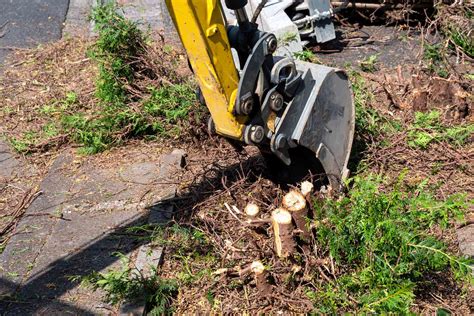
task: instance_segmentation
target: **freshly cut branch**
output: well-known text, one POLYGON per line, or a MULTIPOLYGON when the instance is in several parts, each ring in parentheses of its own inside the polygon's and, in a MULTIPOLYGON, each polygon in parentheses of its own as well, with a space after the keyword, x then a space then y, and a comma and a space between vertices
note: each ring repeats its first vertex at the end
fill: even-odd
POLYGON ((276 252, 279 257, 288 257, 295 249, 295 245, 292 234, 293 227, 291 214, 286 210, 282 208, 276 208, 272 213, 272 224, 274 233, 275 249, 276 252))
POLYGON ((306 220, 308 213, 305 197, 299 191, 292 190, 283 197, 282 203, 284 208, 290 212, 292 217, 295 222, 296 226, 301 233, 302 239, 307 240, 310 238, 311 234, 310 230, 306 224, 306 220))
POLYGON ((305 181, 301 183, 301 191, 302 195, 306 198, 308 198, 311 193, 313 192, 314 186, 311 182, 307 181, 305 181))

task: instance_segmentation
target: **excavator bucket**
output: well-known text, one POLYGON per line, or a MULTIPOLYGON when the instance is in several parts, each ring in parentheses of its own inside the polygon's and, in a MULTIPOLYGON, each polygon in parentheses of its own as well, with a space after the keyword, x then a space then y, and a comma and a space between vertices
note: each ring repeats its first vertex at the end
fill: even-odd
POLYGON ((350 155, 354 132, 355 111, 352 93, 347 75, 343 71, 333 68, 301 61, 295 61, 296 68, 302 79, 294 98, 287 106, 276 127, 274 139, 271 144, 272 151, 286 164, 302 163, 301 158, 291 157, 290 150, 298 146, 308 149, 321 163, 332 187, 337 190, 342 186, 342 180, 348 176, 347 164, 350 155), (291 160, 296 158, 297 162, 291 160))

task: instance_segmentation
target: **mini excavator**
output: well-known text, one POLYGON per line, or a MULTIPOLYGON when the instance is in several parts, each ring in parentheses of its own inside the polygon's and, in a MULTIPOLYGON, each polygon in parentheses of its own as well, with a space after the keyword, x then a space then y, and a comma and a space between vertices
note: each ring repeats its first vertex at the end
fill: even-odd
POLYGON ((218 0, 166 0, 167 7, 186 51, 205 103, 211 114, 211 128, 219 135, 248 144, 258 146, 264 155, 272 157, 284 166, 301 168, 317 161, 323 169, 332 188, 338 191, 342 186, 342 180, 348 176, 347 165, 353 141, 355 112, 351 88, 346 74, 341 70, 321 65, 296 60, 291 57, 273 56, 279 45, 275 34, 259 30, 254 17, 250 20, 245 9, 248 0, 225 0, 224 5, 218 0), (234 12, 237 21, 236 25, 229 25, 224 16, 223 5, 234 12))

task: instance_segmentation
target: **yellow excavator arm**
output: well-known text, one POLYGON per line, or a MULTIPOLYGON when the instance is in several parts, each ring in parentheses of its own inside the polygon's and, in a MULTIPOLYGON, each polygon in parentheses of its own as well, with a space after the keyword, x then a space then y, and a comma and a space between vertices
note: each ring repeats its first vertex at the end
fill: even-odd
POLYGON ((331 185, 336 190, 342 188, 342 181, 348 174, 347 166, 354 132, 354 105, 349 82, 345 73, 337 69, 295 60, 291 57, 273 56, 279 44, 274 34, 260 31, 257 25, 249 20, 245 10, 246 0, 224 0, 228 9, 234 10, 238 25, 226 25, 220 0, 166 0, 167 6, 187 54, 206 104, 209 109, 216 132, 220 135, 259 147, 263 153, 271 153, 282 165, 298 169, 297 173, 307 173, 310 165, 321 164, 331 185))
POLYGON ((166 0, 170 13, 182 42, 187 52, 189 61, 198 81, 202 93, 213 119, 217 133, 234 139, 243 140, 243 130, 246 117, 237 117, 232 114, 239 82, 239 78, 232 55, 221 7, 220 1, 216 0, 166 0))

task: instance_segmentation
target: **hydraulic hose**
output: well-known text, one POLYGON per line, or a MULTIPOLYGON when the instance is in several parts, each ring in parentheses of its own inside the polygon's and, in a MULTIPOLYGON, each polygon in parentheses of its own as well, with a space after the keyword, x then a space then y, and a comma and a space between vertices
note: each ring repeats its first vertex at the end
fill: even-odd
POLYGON ((268 1, 269 0, 262 0, 257 7, 251 20, 251 23, 256 23, 257 19, 261 12, 264 7, 268 1))

